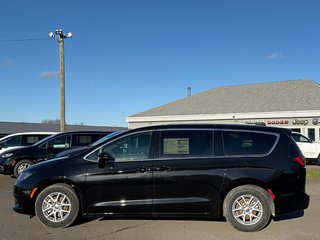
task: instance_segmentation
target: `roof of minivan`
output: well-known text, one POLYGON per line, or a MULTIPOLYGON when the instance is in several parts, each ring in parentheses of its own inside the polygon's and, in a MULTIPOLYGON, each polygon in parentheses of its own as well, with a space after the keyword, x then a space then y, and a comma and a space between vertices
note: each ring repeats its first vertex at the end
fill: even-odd
POLYGON ((209 129, 213 128, 218 129, 235 129, 252 130, 256 130, 270 132, 270 131, 279 132, 287 132, 289 135, 292 131, 289 129, 277 127, 262 126, 258 125, 240 124, 168 124, 166 125, 160 125, 148 126, 140 128, 138 128, 126 131, 124 132, 134 132, 136 131, 157 129, 161 130, 162 129, 209 129))
POLYGON ((5 137, 0 138, 0 142, 1 141, 8 138, 15 136, 26 135, 52 135, 58 133, 56 132, 24 132, 22 133, 16 133, 4 136, 5 137))

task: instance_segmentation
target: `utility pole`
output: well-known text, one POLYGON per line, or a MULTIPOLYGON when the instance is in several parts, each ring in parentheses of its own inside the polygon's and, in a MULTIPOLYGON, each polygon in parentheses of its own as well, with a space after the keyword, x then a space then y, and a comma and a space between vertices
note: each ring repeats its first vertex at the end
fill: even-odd
POLYGON ((65 110, 65 73, 64 54, 64 39, 67 38, 71 38, 73 33, 69 32, 66 36, 61 29, 57 29, 54 33, 52 32, 49 33, 49 36, 54 38, 58 37, 59 46, 60 52, 60 129, 61 133, 66 131, 65 110))

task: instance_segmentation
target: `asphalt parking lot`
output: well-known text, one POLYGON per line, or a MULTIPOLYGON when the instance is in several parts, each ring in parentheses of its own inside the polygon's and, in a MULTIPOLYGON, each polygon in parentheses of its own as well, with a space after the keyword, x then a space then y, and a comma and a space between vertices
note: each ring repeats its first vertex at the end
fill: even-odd
POLYGON ((281 218, 276 221, 271 221, 270 225, 262 231, 253 233, 244 233, 233 229, 229 223, 222 221, 195 220, 143 219, 91 219, 84 221, 65 229, 52 229, 44 226, 38 221, 36 217, 30 219, 29 216, 17 214, 11 208, 13 201, 12 190, 15 180, 5 175, 0 175, 0 240, 22 240, 29 239, 36 240, 66 239, 70 240, 109 239, 168 239, 177 239, 181 240, 186 239, 222 239, 226 240, 231 239, 261 240, 268 239, 292 239, 307 240, 320 239, 320 221, 319 217, 320 213, 320 179, 310 180, 307 183, 307 191, 311 198, 310 207, 305 211, 303 217, 301 213, 295 213, 281 218))

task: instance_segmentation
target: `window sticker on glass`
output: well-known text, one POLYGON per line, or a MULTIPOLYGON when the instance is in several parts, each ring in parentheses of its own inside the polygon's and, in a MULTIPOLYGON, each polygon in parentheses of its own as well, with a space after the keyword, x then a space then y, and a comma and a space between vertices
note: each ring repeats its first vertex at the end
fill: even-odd
POLYGON ((189 142, 189 138, 164 138, 163 141, 163 154, 188 154, 190 153, 189 142))
POLYGON ((27 139, 27 144, 32 144, 37 142, 38 140, 39 142, 39 137, 35 136, 28 136, 27 139))

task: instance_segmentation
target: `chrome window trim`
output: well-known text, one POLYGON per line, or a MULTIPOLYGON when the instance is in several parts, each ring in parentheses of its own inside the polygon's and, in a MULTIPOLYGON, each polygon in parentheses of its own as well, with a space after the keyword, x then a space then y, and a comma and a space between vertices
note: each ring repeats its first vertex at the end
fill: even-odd
POLYGON ((149 161, 153 160, 155 161, 170 160, 174 161, 175 160, 180 160, 203 159, 215 159, 238 158, 245 158, 252 157, 250 158, 259 157, 265 157, 269 155, 273 152, 279 141, 280 137, 280 133, 255 130, 238 129, 222 128, 177 128, 159 129, 155 128, 155 129, 146 130, 134 132, 118 137, 107 143, 93 150, 84 157, 83 159, 87 161, 97 163, 97 160, 93 160, 87 159, 87 155, 88 156, 97 150, 100 149, 106 145, 118 140, 119 138, 128 137, 128 136, 148 132, 152 133, 157 131, 161 133, 161 132, 166 131, 187 131, 185 130, 192 131, 213 131, 211 132, 219 131, 224 132, 222 131, 244 132, 255 133, 271 135, 275 136, 276 138, 271 149, 267 153, 259 154, 253 154, 235 155, 213 156, 215 155, 209 156, 203 156, 196 157, 198 156, 171 158, 173 157, 163 158, 153 158, 155 159, 150 158, 141 160, 118 160, 115 162, 130 162, 149 161))

